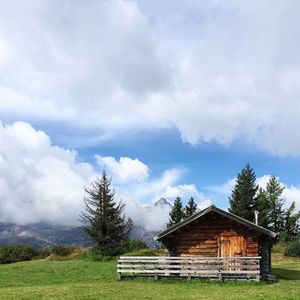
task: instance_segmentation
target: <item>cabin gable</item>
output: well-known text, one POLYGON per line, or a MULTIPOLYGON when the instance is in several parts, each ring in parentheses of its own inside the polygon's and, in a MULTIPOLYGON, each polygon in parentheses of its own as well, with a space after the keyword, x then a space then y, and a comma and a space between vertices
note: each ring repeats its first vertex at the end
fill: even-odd
POLYGON ((258 256, 259 252, 259 241, 260 237, 257 233, 238 223, 219 215, 214 212, 210 212, 202 218, 194 221, 181 228, 171 235, 161 240, 166 246, 172 256, 187 256, 191 255, 212 256, 258 256))
POLYGON ((262 274, 269 274, 271 270, 271 255, 272 239, 276 234, 239 217, 226 212, 215 207, 211 206, 195 215, 169 228, 157 235, 155 239, 160 241, 164 244, 168 251, 170 256, 193 256, 216 257, 254 257, 261 256, 261 270, 262 274))

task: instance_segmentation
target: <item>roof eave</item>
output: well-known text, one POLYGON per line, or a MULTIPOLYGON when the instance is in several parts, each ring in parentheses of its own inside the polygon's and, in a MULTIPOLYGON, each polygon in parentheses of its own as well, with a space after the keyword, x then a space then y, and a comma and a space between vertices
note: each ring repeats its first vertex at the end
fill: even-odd
POLYGON ((222 210, 212 205, 204 209, 203 209, 203 210, 188 218, 161 232, 153 238, 156 241, 158 241, 164 237, 176 231, 182 227, 188 224, 212 211, 214 211, 220 214, 246 226, 258 231, 272 238, 275 238, 277 234, 267 229, 253 223, 240 217, 230 213, 222 210))
POLYGON ((265 228, 255 224, 247 220, 240 217, 229 212, 224 211, 216 207, 215 206, 213 210, 221 214, 229 217, 237 222, 238 222, 244 225, 260 232, 273 238, 274 238, 278 235, 277 234, 265 228))

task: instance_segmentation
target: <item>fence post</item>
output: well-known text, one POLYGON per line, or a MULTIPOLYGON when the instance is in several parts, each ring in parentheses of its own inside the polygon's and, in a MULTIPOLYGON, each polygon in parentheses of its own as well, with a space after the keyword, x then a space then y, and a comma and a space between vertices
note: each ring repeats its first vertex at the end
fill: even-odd
POLYGON ((220 259, 219 256, 217 260, 218 268, 218 273, 219 271, 218 277, 219 281, 222 281, 223 277, 222 279, 222 269, 220 263, 220 259))
MULTIPOLYGON (((119 271, 117 275, 118 276, 118 280, 121 280, 121 274, 119 271)), ((118 257, 118 258, 118 264, 120 264, 121 266, 120 257, 118 257)), ((118 266, 118 268, 119 268, 119 267, 118 266)))
POLYGON ((191 280, 191 270, 192 272, 191 268, 192 264, 192 260, 190 258, 188 261, 188 280, 191 280))
POLYGON ((158 276, 157 269, 158 263, 154 263, 155 276, 155 280, 158 280, 158 276))
POLYGON ((256 281, 258 281, 259 283, 260 279, 260 271, 261 273, 260 266, 260 258, 258 258, 257 261, 257 268, 259 272, 258 276, 257 274, 256 277, 256 281))

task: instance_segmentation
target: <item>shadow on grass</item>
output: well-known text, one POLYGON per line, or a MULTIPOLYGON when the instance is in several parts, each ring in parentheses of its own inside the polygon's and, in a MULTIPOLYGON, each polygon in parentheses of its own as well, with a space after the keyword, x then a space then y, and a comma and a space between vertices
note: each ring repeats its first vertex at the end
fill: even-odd
POLYGON ((272 268, 272 274, 276 275, 278 278, 288 280, 300 280, 300 271, 298 270, 291 270, 282 268, 278 268, 274 267, 276 268, 272 268))
POLYGON ((210 285, 214 286, 218 285, 220 286, 229 285, 233 286, 246 285, 261 285, 270 284, 263 280, 259 282, 255 280, 243 280, 239 281, 227 279, 223 280, 216 280, 218 279, 213 280, 205 278, 193 278, 189 280, 185 277, 173 277, 175 278, 167 277, 161 277, 158 279, 151 277, 145 277, 141 275, 134 276, 130 275, 126 276, 123 275, 121 281, 119 278, 119 281, 127 282, 130 281, 138 282, 148 284, 146 283, 152 284, 154 283, 158 285, 173 285, 171 284, 178 285, 185 285, 183 286, 190 285, 210 285))

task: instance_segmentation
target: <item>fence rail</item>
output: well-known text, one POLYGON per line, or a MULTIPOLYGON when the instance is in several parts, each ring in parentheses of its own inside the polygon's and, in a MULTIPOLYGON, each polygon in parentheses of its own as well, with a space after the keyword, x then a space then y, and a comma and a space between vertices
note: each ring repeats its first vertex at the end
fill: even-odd
POLYGON ((174 257, 127 257, 123 256, 118 258, 117 271, 120 279, 127 277, 141 276, 146 277, 153 277, 156 279, 165 277, 178 278, 185 278, 189 279, 194 278, 227 279, 245 280, 250 279, 260 281, 260 257, 202 257, 198 256, 174 257))

